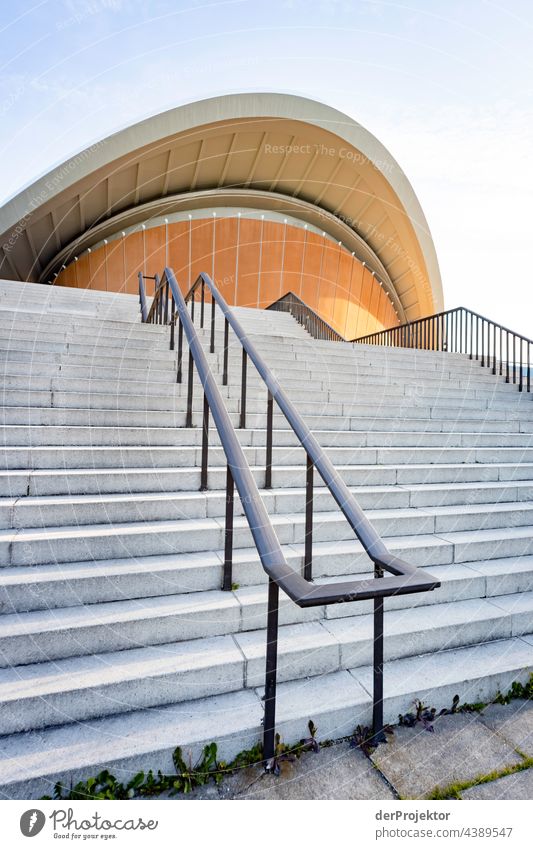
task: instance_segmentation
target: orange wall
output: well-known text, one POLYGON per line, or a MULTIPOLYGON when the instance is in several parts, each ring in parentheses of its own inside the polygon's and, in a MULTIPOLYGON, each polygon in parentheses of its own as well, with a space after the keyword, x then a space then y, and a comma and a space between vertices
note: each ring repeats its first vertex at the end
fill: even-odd
POLYGON ((59 274, 54 284, 136 293, 138 271, 151 275, 161 273, 166 263, 172 267, 185 294, 201 271, 212 274, 223 295, 230 304, 264 308, 291 290, 320 315, 345 338, 353 338, 396 325, 399 321, 384 290, 368 270, 344 248, 318 234, 293 225, 259 219, 213 217, 172 223, 132 233, 86 253, 59 274))

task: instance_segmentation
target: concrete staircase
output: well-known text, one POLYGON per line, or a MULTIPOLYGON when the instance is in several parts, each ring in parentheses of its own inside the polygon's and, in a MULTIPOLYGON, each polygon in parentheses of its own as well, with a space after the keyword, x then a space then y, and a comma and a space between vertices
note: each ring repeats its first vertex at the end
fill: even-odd
MULTIPOLYGON (((239 504, 235 523, 234 591, 221 592, 225 499, 225 457, 212 427, 209 458, 209 491, 199 493, 202 393, 196 380, 193 429, 185 429, 185 385, 176 385, 176 354, 168 350, 168 328, 139 324, 137 297, 0 281, 0 357, 3 365, 0 494, 0 793, 12 799, 49 794, 53 781, 85 778, 106 767, 125 778, 138 769, 172 770, 171 753, 177 744, 194 753, 213 739, 226 759, 258 742, 261 732, 267 582, 239 504)), ((388 600, 385 621, 385 718, 393 722, 419 697, 440 709, 458 693, 462 701, 479 701, 526 678, 533 664, 533 406, 530 399, 464 356, 313 341, 288 314, 239 309, 237 314, 391 550, 438 577, 443 587, 431 593, 388 600)), ((278 729, 288 743, 303 737, 311 717, 323 738, 343 736, 371 720, 372 642, 371 602, 302 610, 284 597, 280 613, 278 729)), ((282 416, 275 415, 273 490, 261 492, 290 565, 300 569, 303 560, 305 456, 282 416)), ((314 574, 317 582, 368 574, 369 561, 325 488, 315 483, 314 574)), ((266 391, 249 367, 247 429, 238 432, 257 483, 264 484, 266 391)), ((241 349, 235 345, 230 352, 230 386, 221 388, 236 427, 239 415, 241 349)), ((207 356, 221 386, 222 323, 219 319, 216 354, 207 356)))

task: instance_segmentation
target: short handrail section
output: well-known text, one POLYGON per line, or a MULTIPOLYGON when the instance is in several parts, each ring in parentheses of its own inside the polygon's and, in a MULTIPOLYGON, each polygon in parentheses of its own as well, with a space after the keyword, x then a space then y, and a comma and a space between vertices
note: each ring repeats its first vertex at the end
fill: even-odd
POLYGON ((462 353, 479 362, 481 366, 490 368, 494 375, 504 376, 507 383, 517 384, 519 391, 531 391, 532 340, 475 312, 463 307, 458 307, 391 328, 354 339, 354 343, 462 353))
POLYGON ((302 325, 313 338, 321 340, 334 341, 346 341, 344 337, 335 330, 320 316, 295 294, 291 290, 267 307, 268 310, 284 312, 290 313, 300 325, 302 325))
MULTIPOLYGON (((441 585, 427 572, 416 568, 390 553, 325 453, 283 390, 209 276, 202 274, 184 299, 172 270, 166 267, 160 281, 156 276, 154 298, 145 321, 170 325, 170 349, 175 350, 176 324, 178 329, 177 382, 183 382, 183 333, 188 343, 187 403, 186 426, 192 426, 194 371, 196 367, 203 391, 201 489, 208 489, 209 414, 213 417, 227 462, 226 515, 223 590, 232 588, 233 523, 234 491, 236 487, 263 567, 269 578, 268 597, 264 735, 263 753, 266 769, 273 769, 275 761, 275 724, 279 589, 301 607, 374 599, 374 661, 373 736, 376 741, 384 739, 383 724, 383 601, 385 597, 432 590, 441 585), (267 437, 265 471, 265 485, 272 486, 273 401, 278 405, 307 454, 305 547, 303 575, 293 569, 287 562, 214 377, 211 372, 194 324, 195 303, 199 294, 200 328, 204 327, 206 293, 211 297, 210 351, 215 352, 215 307, 219 306, 224 318, 224 359, 222 383, 228 385, 229 327, 233 331, 242 348, 240 426, 246 427, 246 400, 247 359, 251 360, 267 388, 267 437), (312 504, 314 467, 318 471, 374 565, 374 580, 365 579, 316 585, 312 580, 312 504), (392 574, 384 578, 384 571, 392 574)), ((139 294, 141 306, 145 301, 144 276, 139 274, 139 294)))

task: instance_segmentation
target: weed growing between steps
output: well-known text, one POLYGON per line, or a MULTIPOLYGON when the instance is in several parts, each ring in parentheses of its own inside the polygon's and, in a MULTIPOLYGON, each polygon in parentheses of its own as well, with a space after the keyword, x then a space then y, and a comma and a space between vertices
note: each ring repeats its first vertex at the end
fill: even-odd
MULTIPOLYGON (((436 708, 427 706, 417 698, 414 703, 414 711, 398 717, 398 726, 413 727, 420 722, 429 733, 434 731, 433 722, 437 716, 449 715, 472 712, 480 712, 490 704, 499 704, 506 705, 515 699, 533 700, 533 673, 531 673, 526 684, 514 681, 506 695, 498 691, 495 697, 489 702, 467 703, 460 703, 460 696, 455 694, 450 708, 444 708, 437 712, 436 708)), ((372 743, 373 731, 370 727, 358 725, 350 742, 351 747, 360 749, 369 757, 376 747, 372 743)), ((386 725, 383 730, 388 734, 394 734, 394 726, 386 725)))
MULTIPOLYGON (((414 703, 414 712, 409 712, 405 715, 399 714, 398 721, 398 726, 409 727, 413 727, 420 722, 427 731, 433 732, 433 722, 436 716, 449 715, 464 711, 463 706, 459 707, 460 698, 457 694, 453 699, 451 708, 443 708, 437 714, 437 709, 433 707, 429 709, 421 700, 416 699, 414 703)), ((373 731, 370 727, 358 725, 350 742, 351 748, 360 748, 368 758, 377 747, 372 743, 373 737, 373 731)), ((386 734, 394 734, 394 726, 389 725, 385 725, 384 730, 386 734)))
MULTIPOLYGON (((259 765, 263 760, 263 748, 261 743, 241 752, 229 763, 217 759, 217 744, 213 742, 204 747, 201 757, 193 764, 190 758, 188 764, 184 759, 182 749, 177 746, 172 757, 175 770, 175 775, 166 775, 159 771, 156 776, 152 769, 146 774, 141 771, 125 784, 121 782, 107 770, 103 770, 96 776, 80 782, 68 789, 60 781, 55 785, 53 797, 45 796, 41 799, 70 800, 127 800, 137 798, 157 797, 164 793, 171 797, 179 793, 188 794, 198 787, 205 785, 212 781, 217 785, 226 777, 248 767, 259 765)), ((282 761, 294 761, 305 751, 319 751, 319 745, 316 739, 316 728, 310 719, 308 725, 310 736, 302 739, 295 745, 290 747, 282 743, 279 735, 276 735, 276 752, 271 771, 278 776, 282 761)))
MULTIPOLYGON (((159 771, 155 774, 153 770, 138 773, 126 783, 121 782, 106 769, 97 775, 67 788, 60 781, 55 785, 53 797, 44 795, 43 799, 70 800, 123 800, 156 797, 166 794, 170 797, 190 793, 197 788, 212 782, 219 785, 224 778, 249 767, 259 765, 263 760, 263 751, 261 743, 241 752, 229 763, 217 759, 217 744, 213 742, 204 747, 202 754, 196 763, 186 762, 181 748, 177 747, 173 753, 174 775, 166 775, 159 771)), ((429 732, 433 731, 433 721, 438 716, 470 712, 480 712, 490 704, 508 704, 515 699, 533 700, 533 672, 526 683, 513 682, 507 694, 498 692, 494 699, 486 703, 461 703, 458 695, 454 696, 451 707, 438 710, 428 707, 420 700, 415 700, 414 711, 399 716, 398 726, 413 727, 419 723, 429 732)), ((315 724, 310 720, 308 724, 310 736, 291 747, 281 742, 280 737, 276 734, 276 752, 271 771, 278 776, 282 762, 296 760, 305 751, 318 752, 319 748, 333 745, 333 741, 329 740, 318 743, 315 724)), ((525 759, 523 763, 483 776, 479 776, 469 782, 453 784, 445 788, 436 788, 428 798, 435 799, 447 799, 460 798, 459 793, 470 787, 491 781, 533 766, 533 759, 525 759)), ((371 744, 373 733, 371 728, 359 725, 348 739, 352 748, 360 748, 368 757, 376 747, 371 744)), ((394 734, 394 726, 385 726, 385 733, 394 734)))

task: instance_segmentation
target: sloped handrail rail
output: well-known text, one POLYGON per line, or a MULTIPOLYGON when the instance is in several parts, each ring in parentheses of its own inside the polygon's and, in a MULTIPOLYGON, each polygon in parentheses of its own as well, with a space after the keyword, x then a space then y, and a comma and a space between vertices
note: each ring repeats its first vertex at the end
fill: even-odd
POLYGON ((271 395, 284 415, 313 464, 375 566, 390 572, 394 575, 403 576, 419 574, 418 569, 390 553, 379 535, 364 513, 353 495, 297 410, 245 332, 240 323, 213 282, 207 274, 201 273, 186 297, 187 302, 203 281, 256 368, 271 395))
POLYGON ((533 340, 465 307, 458 307, 351 340, 355 344, 368 344, 462 353, 479 362, 481 366, 491 368, 493 374, 505 375, 506 382, 518 384, 518 391, 531 391, 531 365, 533 358, 533 340), (524 368, 527 376, 524 382, 524 368))
MULTIPOLYGON (((374 676, 373 729, 375 741, 383 739, 383 599, 387 596, 429 591, 441 585, 430 575, 391 555, 310 431, 281 388, 208 275, 200 275, 197 282, 202 285, 201 326, 203 321, 206 285, 212 296, 211 325, 211 350, 214 350, 215 304, 219 306, 225 316, 225 375, 227 383, 227 356, 228 326, 232 327, 242 345, 244 361, 249 356, 268 388, 270 402, 274 398, 296 434, 374 563, 376 580, 341 581, 329 584, 317 585, 291 568, 288 564, 211 370, 194 325, 195 284, 186 297, 191 301, 191 316, 171 268, 165 268, 161 281, 156 277, 154 300, 146 320, 153 323, 170 323, 170 348, 175 348, 175 325, 178 324, 178 382, 182 381, 183 331, 189 346, 187 398, 187 420, 191 422, 193 384, 193 368, 196 367, 204 393, 201 489, 207 488, 207 460, 209 411, 213 417, 227 461, 226 562, 227 566, 229 541, 230 569, 224 571, 224 589, 231 589, 231 551, 233 532, 233 485, 235 485, 263 567, 269 578, 265 691, 264 742, 263 752, 267 769, 272 769, 275 761, 275 719, 279 588, 301 607, 306 607, 370 599, 374 599, 374 676), (393 577, 383 578, 383 570, 391 572, 393 577)), ((144 277, 139 274, 140 301, 145 300, 144 277)), ((272 429, 271 409, 268 421, 272 429)))
POLYGON ((266 310, 289 312, 309 333, 313 338, 322 340, 333 341, 348 341, 292 291, 289 291, 268 306, 266 310))

